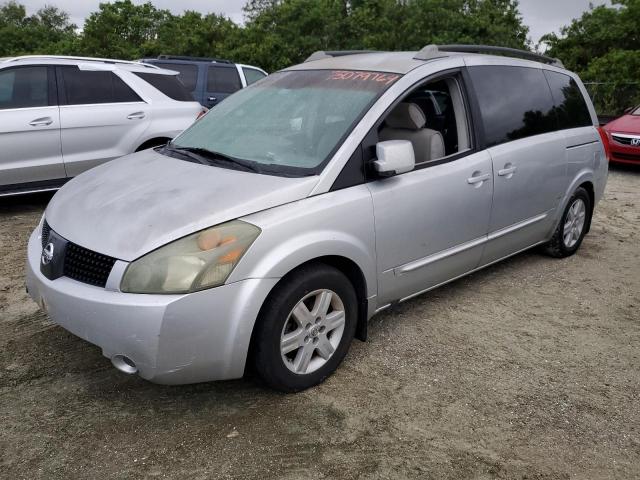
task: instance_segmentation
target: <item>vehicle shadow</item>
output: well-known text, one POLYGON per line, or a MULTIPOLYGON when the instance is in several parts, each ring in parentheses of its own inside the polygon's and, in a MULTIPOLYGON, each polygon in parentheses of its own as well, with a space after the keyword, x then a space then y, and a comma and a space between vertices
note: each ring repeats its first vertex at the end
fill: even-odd
POLYGON ((8 196, 0 197, 0 214, 5 213, 15 213, 23 211, 43 210, 47 205, 53 196, 55 192, 42 192, 40 193, 8 196))
POLYGON ((636 165, 629 164, 625 164, 610 162, 609 167, 610 171, 613 171, 621 173, 627 173, 636 176, 640 176, 640 164, 636 165))

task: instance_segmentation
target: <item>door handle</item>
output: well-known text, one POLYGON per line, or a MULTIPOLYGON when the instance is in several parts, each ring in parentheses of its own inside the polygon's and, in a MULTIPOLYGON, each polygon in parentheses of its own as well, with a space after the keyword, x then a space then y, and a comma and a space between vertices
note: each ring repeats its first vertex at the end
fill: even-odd
POLYGON ((141 111, 142 112, 138 112, 132 113, 131 114, 127 116, 127 119, 133 120, 134 119, 141 119, 145 118, 145 113, 141 111))
POLYGON ((210 96, 207 100, 210 102, 217 102, 217 97, 210 96))
POLYGON ((505 168, 504 168, 498 171, 498 175, 501 176, 506 176, 507 178, 511 178, 511 177, 515 172, 517 168, 517 167, 509 163, 507 165, 506 163, 505 168))
POLYGON ((53 123, 53 119, 50 117, 41 117, 43 118, 39 118, 35 119, 28 124, 35 127, 38 126, 47 126, 53 123))
POLYGON ((472 176, 471 177, 467 179, 467 183, 478 187, 481 186, 482 183, 486 181, 490 178, 490 174, 480 174, 480 172, 474 172, 472 176))

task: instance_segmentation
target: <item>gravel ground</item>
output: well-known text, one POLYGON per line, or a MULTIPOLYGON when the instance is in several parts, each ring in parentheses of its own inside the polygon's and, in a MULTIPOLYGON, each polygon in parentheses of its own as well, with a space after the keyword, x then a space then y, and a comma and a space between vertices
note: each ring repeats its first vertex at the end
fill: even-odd
POLYGON ((369 342, 356 342, 341 369, 323 385, 300 394, 284 395, 264 390, 252 379, 178 387, 159 386, 116 372, 97 349, 49 322, 24 293, 25 244, 50 196, 24 197, 0 201, 0 478, 149 478, 364 479, 384 478, 483 479, 632 479, 640 476, 640 169, 613 169, 604 201, 599 204, 592 229, 579 252, 572 258, 557 261, 531 251, 408 302, 371 320, 369 342))

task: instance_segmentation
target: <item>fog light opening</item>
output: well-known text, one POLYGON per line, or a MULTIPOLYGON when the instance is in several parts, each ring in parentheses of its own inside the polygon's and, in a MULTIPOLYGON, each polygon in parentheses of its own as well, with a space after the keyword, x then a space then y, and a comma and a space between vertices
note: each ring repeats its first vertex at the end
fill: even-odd
POLYGON ((126 374, 134 374, 138 371, 137 367, 133 361, 129 358, 124 355, 114 355, 111 359, 113 366, 120 371, 126 374))

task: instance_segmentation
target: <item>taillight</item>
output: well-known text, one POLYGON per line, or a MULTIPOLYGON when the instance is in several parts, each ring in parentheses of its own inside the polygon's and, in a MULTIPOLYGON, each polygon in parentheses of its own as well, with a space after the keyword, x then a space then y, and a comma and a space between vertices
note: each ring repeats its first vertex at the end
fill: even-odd
POLYGON ((609 138, 607 133, 602 127, 598 127, 598 131, 600 135, 604 147, 605 153, 605 155, 608 161, 610 160, 611 156, 610 151, 610 147, 609 138))
POLYGON ((203 107, 201 111, 198 114, 196 118, 196 122, 197 121, 205 115, 208 111, 209 110, 205 107, 203 107))

